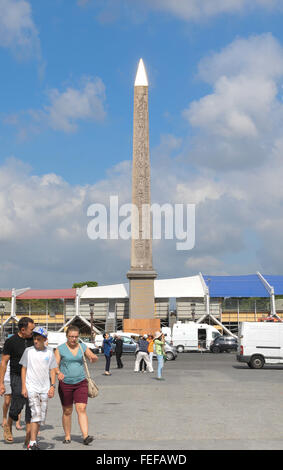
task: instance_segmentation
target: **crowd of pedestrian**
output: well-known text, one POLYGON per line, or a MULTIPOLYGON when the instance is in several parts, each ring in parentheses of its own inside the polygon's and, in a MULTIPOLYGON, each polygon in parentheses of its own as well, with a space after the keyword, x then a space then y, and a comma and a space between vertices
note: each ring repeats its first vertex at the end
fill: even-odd
POLYGON ((157 359, 158 363, 157 372, 157 380, 165 380, 162 376, 162 372, 164 364, 164 360, 166 357, 165 348, 165 339, 164 335, 159 331, 155 333, 155 336, 151 335, 146 335, 140 336, 137 342, 136 358, 135 363, 134 372, 144 372, 148 370, 150 373, 154 373, 153 366, 153 357, 155 352, 157 359))
MULTIPOLYGON (((53 398, 55 393, 56 375, 59 381, 58 392, 62 407, 62 425, 64 432, 64 444, 71 444, 71 427, 73 408, 74 404, 84 445, 89 445, 93 440, 93 436, 88 435, 88 418, 86 410, 88 399, 88 383, 86 377, 84 363, 85 356, 90 362, 96 362, 99 358, 83 343, 79 344, 79 327, 70 324, 66 332, 66 342, 58 346, 54 352, 48 346, 48 331, 42 327, 36 327, 33 320, 28 317, 22 317, 18 323, 18 332, 7 339, 4 344, 0 369, 0 395, 4 395, 3 414, 2 424, 5 442, 10 444, 14 442, 12 424, 16 421, 16 428, 21 430, 20 417, 22 411, 25 407, 25 415, 26 431, 25 444, 28 450, 39 450, 38 437, 41 425, 45 423, 48 407, 48 400, 53 398)), ((157 358, 157 380, 163 380, 162 373, 165 353, 164 349, 165 341, 164 336, 161 332, 157 332, 153 335, 146 335, 140 336, 136 343, 136 350, 134 372, 147 371, 153 374, 153 356, 155 351, 157 358)), ((105 358, 105 370, 104 375, 110 376, 110 366, 114 343, 117 366, 118 370, 122 368, 123 339, 118 335, 111 336, 105 332, 102 347, 105 358)))
POLYGON ((88 420, 86 409, 88 398, 88 384, 86 379, 83 358, 84 354, 91 362, 95 362, 99 359, 87 346, 78 344, 79 330, 75 325, 69 327, 66 332, 66 343, 59 346, 54 352, 47 346, 48 336, 47 330, 42 327, 36 327, 33 320, 28 317, 22 317, 18 323, 18 332, 6 340, 3 348, 0 372, 0 395, 10 395, 8 418, 7 410, 3 408, 3 425, 4 441, 10 444, 14 442, 12 427, 14 421, 19 423, 19 416, 25 406, 26 435, 25 444, 28 450, 39 450, 38 439, 40 425, 45 423, 48 406, 48 400, 54 397, 55 391, 56 375, 59 382, 59 395, 62 406, 62 423, 65 435, 63 442, 67 444, 71 443, 71 419, 74 404, 76 409, 79 424, 82 434, 83 444, 88 445, 93 441, 93 437, 88 435, 88 420))

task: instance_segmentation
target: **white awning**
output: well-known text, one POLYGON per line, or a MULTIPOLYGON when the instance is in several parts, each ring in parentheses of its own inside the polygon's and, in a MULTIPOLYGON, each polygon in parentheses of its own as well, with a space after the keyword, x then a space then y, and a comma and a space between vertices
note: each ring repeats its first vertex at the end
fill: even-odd
MULTIPOLYGON (((200 298, 204 297, 204 290, 199 275, 189 277, 170 279, 159 280, 159 279, 154 280, 154 290, 155 298, 178 298, 182 297, 189 298, 200 298)), ((129 297, 129 286, 128 282, 123 284, 118 284, 105 286, 89 287, 84 290, 81 295, 81 299, 123 299, 129 297)))
POLYGON ((118 284, 105 286, 89 287, 85 289, 81 296, 81 299, 109 299, 114 298, 118 299, 129 298, 129 290, 128 283, 123 284, 118 284))
POLYGON ((186 277, 182 278, 168 279, 162 280, 156 279, 154 284, 155 298, 178 298, 182 297, 189 298, 187 297, 200 298, 204 298, 204 291, 199 275, 196 276, 186 277))

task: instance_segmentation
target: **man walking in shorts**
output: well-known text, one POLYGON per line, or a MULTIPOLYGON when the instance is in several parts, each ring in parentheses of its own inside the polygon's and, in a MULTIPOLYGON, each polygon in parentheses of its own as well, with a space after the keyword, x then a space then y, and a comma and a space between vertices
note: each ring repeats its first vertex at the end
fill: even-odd
POLYGON ((13 443, 12 426, 13 421, 17 421, 19 415, 24 407, 25 405, 26 439, 26 444, 28 443, 30 435, 30 425, 31 415, 28 400, 22 396, 21 370, 21 366, 19 363, 25 349, 33 345, 33 340, 32 333, 35 325, 32 319, 28 317, 22 317, 18 323, 18 332, 14 335, 6 340, 3 350, 0 371, 0 395, 5 394, 4 378, 9 360, 10 364, 11 402, 7 424, 4 427, 4 439, 6 443, 13 443))
POLYGON ((28 450, 39 450, 37 442, 37 438, 40 424, 44 424, 46 418, 48 403, 48 398, 54 398, 57 363, 53 351, 44 345, 48 335, 47 331, 42 327, 37 327, 33 329, 34 346, 30 347, 25 350, 20 362, 22 366, 21 374, 22 380, 22 395, 29 400, 29 404, 31 411, 31 434, 30 441, 28 445, 28 450))

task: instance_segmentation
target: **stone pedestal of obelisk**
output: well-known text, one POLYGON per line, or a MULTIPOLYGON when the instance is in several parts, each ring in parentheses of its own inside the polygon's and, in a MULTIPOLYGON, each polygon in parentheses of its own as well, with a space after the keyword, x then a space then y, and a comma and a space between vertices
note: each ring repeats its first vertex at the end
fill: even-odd
POLYGON ((142 58, 139 63, 135 82, 134 93, 134 113, 133 136, 133 157, 132 180, 132 204, 137 208, 132 213, 131 267, 127 275, 129 282, 129 315, 130 319, 154 319, 154 280, 157 274, 153 268, 152 261, 152 227, 151 218, 149 210, 150 206, 150 170, 149 137, 148 94, 148 82, 142 58))

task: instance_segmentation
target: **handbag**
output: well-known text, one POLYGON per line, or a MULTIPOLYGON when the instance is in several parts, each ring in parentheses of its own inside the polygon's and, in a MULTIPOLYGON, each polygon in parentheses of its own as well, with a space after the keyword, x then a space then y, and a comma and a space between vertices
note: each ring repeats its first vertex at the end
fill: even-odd
POLYGON ((91 378, 87 364, 84 353, 80 344, 79 344, 83 357, 84 365, 86 373, 86 379, 88 383, 88 396, 89 398, 93 398, 97 397, 99 393, 99 389, 93 379, 91 378))

